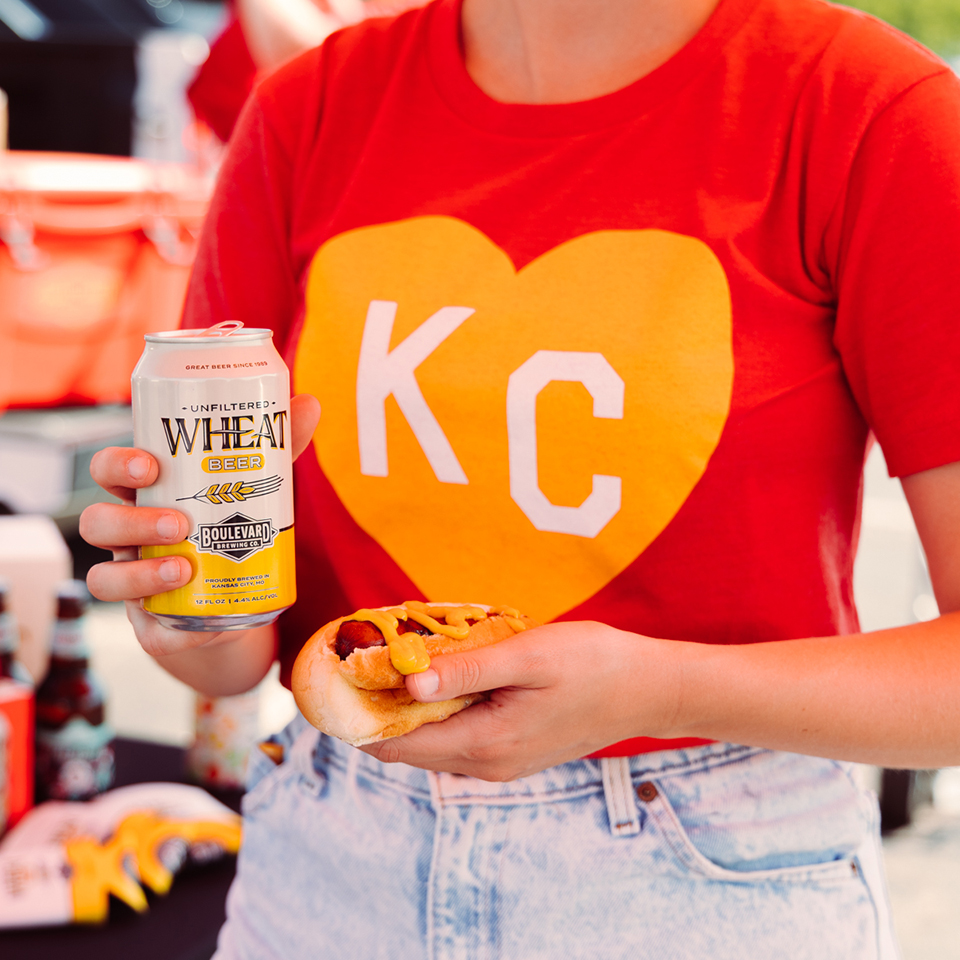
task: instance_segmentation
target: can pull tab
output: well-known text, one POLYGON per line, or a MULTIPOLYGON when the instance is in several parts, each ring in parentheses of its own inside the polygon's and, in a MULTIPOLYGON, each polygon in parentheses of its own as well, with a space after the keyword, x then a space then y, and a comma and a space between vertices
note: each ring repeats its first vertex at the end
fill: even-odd
POLYGON ((228 336, 242 329, 244 326, 243 322, 237 321, 223 321, 204 330, 202 335, 215 336, 228 336))

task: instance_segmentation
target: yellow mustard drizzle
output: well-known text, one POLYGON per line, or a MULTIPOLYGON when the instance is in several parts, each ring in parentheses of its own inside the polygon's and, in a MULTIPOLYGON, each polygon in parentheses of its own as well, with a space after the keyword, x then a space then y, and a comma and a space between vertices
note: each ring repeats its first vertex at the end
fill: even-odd
POLYGON ((400 619, 407 620, 407 611, 400 606, 386 610, 361 609, 346 619, 370 622, 380 630, 387 644, 391 661, 399 673, 406 675, 423 672, 429 668, 430 658, 426 650, 422 637, 415 633, 401 635, 396 632, 400 619))
MULTIPOLYGON (((422 637, 416 633, 398 634, 399 620, 410 619, 437 634, 464 641, 469 635, 470 627, 466 620, 485 620, 488 615, 482 608, 470 605, 446 605, 428 604, 421 601, 407 601, 401 606, 387 610, 361 609, 345 620, 370 622, 380 630, 387 644, 391 661, 399 673, 406 675, 423 672, 430 667, 430 659, 422 637), (437 618, 443 618, 447 623, 440 623, 437 618)), ((490 609, 489 615, 501 616, 515 633, 525 630, 526 626, 515 608, 503 606, 490 609)))
POLYGON ((514 608, 506 606, 492 607, 489 614, 502 616, 503 618, 515 633, 521 632, 527 629, 526 623, 519 619, 520 615, 519 611, 514 608))
POLYGON ((469 636, 470 626, 465 622, 469 619, 476 620, 486 619, 487 615, 481 608, 474 606, 429 605, 420 601, 405 601, 404 605, 407 609, 409 618, 431 630, 432 633, 445 635, 453 639, 462 640, 469 636), (447 622, 441 625, 436 618, 444 618, 447 622))

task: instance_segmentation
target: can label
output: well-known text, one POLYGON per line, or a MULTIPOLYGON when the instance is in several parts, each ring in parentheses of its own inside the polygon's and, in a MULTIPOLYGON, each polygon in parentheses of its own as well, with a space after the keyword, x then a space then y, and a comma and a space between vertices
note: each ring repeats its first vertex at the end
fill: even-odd
POLYGON ((161 467, 157 483, 138 492, 138 505, 175 507, 190 519, 188 539, 174 546, 144 546, 140 553, 145 558, 179 555, 189 558, 195 575, 187 586, 144 599, 145 610, 167 616, 238 616, 270 613, 288 607, 295 599, 292 469, 289 441, 289 379, 287 370, 269 342, 241 351, 228 345, 202 348, 187 341, 156 345, 164 353, 150 364, 149 348, 134 377, 135 445, 153 454, 161 467), (151 377, 151 367, 162 375, 151 377))
POLYGON ((189 538, 201 552, 230 557, 235 560, 242 560, 259 551, 273 546, 274 539, 278 532, 269 521, 256 521, 240 513, 237 513, 218 524, 200 524, 195 534, 189 538))

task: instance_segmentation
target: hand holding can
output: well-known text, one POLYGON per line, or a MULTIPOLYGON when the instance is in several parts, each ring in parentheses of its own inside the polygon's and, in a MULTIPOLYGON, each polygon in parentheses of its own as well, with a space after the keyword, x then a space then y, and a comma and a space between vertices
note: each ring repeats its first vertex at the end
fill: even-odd
MULTIPOLYGON (((90 543, 113 551, 114 560, 93 567, 87 579, 92 593, 102 600, 128 600, 128 613, 141 643, 150 654, 158 656, 219 643, 241 635, 235 632, 222 637, 208 630, 194 632, 170 629, 142 611, 139 599, 186 587, 196 575, 186 551, 157 550, 153 557, 141 559, 139 547, 168 548, 181 544, 196 531, 191 530, 192 517, 175 498, 169 506, 147 506, 141 493, 139 506, 133 506, 139 492, 151 488, 161 475, 162 464, 150 451, 136 448, 108 448, 95 455, 90 472, 101 487, 123 501, 122 505, 103 503, 87 508, 81 519, 81 534, 90 543)), ((304 394, 291 400, 289 410, 289 450, 294 460, 309 444, 319 417, 319 406, 313 397, 304 394)), ((198 428, 199 447, 203 447, 202 424, 198 428)), ((218 448, 222 446, 219 436, 212 434, 218 448)), ((172 416, 171 433, 179 428, 172 416)), ((225 452, 220 449, 202 455, 209 456, 225 452)), ((210 427, 221 430, 224 424, 217 422, 210 427)), ((249 442, 249 438, 241 435, 241 443, 249 442)), ((191 418, 187 426, 190 431, 194 426, 191 418)), ((160 438, 166 446, 165 430, 160 438)), ((250 424, 241 420, 240 429, 250 424)), ((233 430, 232 416, 227 430, 233 430)))

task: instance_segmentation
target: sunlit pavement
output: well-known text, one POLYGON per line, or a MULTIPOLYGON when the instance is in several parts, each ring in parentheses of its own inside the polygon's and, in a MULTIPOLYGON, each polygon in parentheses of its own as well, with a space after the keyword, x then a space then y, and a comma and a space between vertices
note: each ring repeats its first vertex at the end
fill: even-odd
POLYGON ((960 771, 952 770, 941 775, 941 793, 945 795, 939 809, 927 805, 915 811, 913 824, 885 838, 884 849, 889 887, 895 924, 905 960, 960 960, 960 803, 960 771))

